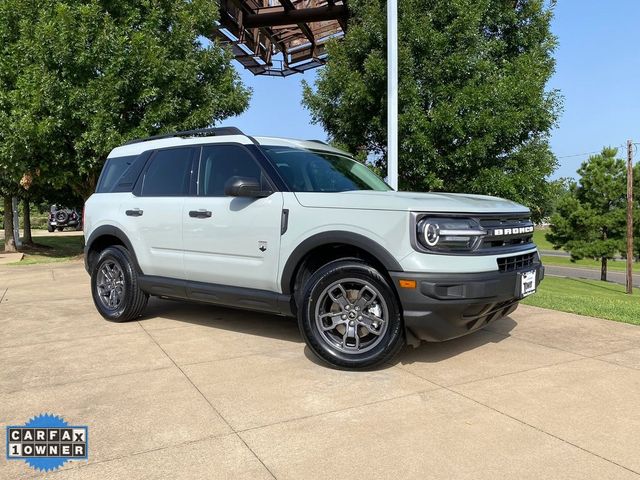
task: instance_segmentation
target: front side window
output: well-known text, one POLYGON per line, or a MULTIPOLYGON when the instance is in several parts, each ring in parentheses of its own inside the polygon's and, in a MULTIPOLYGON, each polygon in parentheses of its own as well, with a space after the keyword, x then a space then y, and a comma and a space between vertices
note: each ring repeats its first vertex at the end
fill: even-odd
POLYGON ((144 177, 141 192, 142 196, 186 196, 188 191, 189 182, 191 173, 191 161, 193 149, 189 148, 175 148, 171 149, 158 151, 153 157, 144 177))
POLYGON ((270 190, 260 167, 250 153, 243 147, 236 145, 211 145, 203 147, 201 156, 198 181, 198 191, 201 196, 224 196, 225 185, 233 176, 251 178, 261 182, 263 190, 270 190))
POLYGON ((290 190, 296 192, 338 192, 358 190, 367 190, 386 191, 391 190, 389 186, 364 165, 346 156, 324 151, 310 150, 300 148, 273 146, 262 146, 263 150, 278 170, 290 190))

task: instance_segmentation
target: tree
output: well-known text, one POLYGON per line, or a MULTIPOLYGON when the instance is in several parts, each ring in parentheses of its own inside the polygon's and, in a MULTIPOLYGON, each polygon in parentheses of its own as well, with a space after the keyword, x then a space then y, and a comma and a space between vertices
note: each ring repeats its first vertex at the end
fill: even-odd
POLYGON ((634 200, 633 204, 634 240, 634 256, 636 261, 640 261, 640 163, 636 163, 634 167, 633 176, 633 196, 634 200))
MULTIPOLYGON (((20 35, 19 19, 21 6, 18 2, 2 1, 0 5, 0 191, 4 212, 3 216, 4 236, 4 251, 16 252, 16 244, 13 232, 13 221, 12 198, 19 190, 18 182, 24 168, 21 155, 10 147, 10 143, 13 114, 11 106, 11 93, 15 88, 16 78, 19 62, 19 53, 15 47, 20 35)), ((27 19, 27 12, 34 12, 36 5, 32 5, 31 10, 25 10, 23 20, 27 19)))
MULTIPOLYGON (((547 144, 548 133, 555 123, 560 107, 560 97, 556 91, 546 91, 545 86, 554 69, 553 51, 557 42, 550 30, 552 11, 543 0, 521 0, 514 2, 499 0, 399 0, 399 171, 401 188, 420 191, 437 190, 493 194, 524 202, 537 214, 536 206, 544 203, 549 190, 545 180, 557 163, 547 144)), ((314 121, 323 125, 331 137, 354 152, 364 150, 377 159, 377 165, 386 170, 386 13, 384 0, 353 0, 349 2, 352 15, 345 40, 329 45, 328 65, 320 72, 314 88, 305 84, 303 104, 310 110, 314 121)))
POLYGON ((591 157, 583 163, 578 171, 580 177, 578 182, 571 185, 568 193, 562 197, 558 203, 556 212, 551 218, 551 233, 547 234, 547 239, 557 248, 563 247, 570 253, 573 260, 587 257, 601 259, 601 280, 606 281, 607 275, 607 260, 613 258, 625 249, 626 221, 626 161, 616 158, 617 148, 603 148, 601 153, 591 157))
MULTIPOLYGON (((6 0, 0 8, 0 16, 9 12, 12 25, 0 20, 0 27, 14 32, 4 47, 0 61, 13 68, 2 108, 11 113, 4 134, 5 150, 25 164, 22 171, 39 168, 43 177, 54 187, 69 185, 84 198, 91 194, 104 160, 111 149, 128 140, 167 131, 205 127, 231 115, 239 114, 247 107, 250 94, 231 65, 231 53, 204 38, 212 29, 218 16, 218 3, 212 0, 131 2, 123 0, 46 1, 6 0)), ((8 161, 0 154, 0 165, 8 161)))

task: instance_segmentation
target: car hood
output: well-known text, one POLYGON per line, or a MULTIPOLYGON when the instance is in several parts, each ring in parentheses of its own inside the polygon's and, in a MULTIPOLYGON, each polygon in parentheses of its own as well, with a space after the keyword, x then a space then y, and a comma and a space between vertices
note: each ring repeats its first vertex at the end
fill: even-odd
POLYGON ((336 193, 296 192, 296 197, 302 206, 314 208, 331 208, 377 210, 414 211, 442 212, 447 213, 504 213, 529 212, 528 208, 512 201, 490 196, 466 194, 446 193, 429 193, 382 191, 349 191, 336 193))

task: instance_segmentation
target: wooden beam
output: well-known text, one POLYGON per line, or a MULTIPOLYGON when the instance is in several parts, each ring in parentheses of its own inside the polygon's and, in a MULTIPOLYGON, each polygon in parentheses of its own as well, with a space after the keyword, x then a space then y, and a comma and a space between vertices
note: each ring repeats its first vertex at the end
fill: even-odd
POLYGON ((248 14, 244 16, 243 25, 247 28, 269 27, 281 25, 292 25, 302 23, 336 20, 347 17, 347 9, 345 5, 335 5, 332 7, 328 5, 323 7, 303 9, 298 9, 289 11, 257 14, 248 14))
MULTIPOLYGON (((312 45, 315 45, 315 37, 307 24, 303 22, 299 22, 297 25, 312 45)), ((295 7, 291 1, 292 0, 279 0, 279 1, 287 13, 295 10, 295 7)))

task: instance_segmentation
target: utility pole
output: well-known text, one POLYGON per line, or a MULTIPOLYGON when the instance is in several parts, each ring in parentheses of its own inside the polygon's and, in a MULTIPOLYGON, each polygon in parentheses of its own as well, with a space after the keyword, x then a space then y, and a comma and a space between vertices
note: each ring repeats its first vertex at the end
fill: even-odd
POLYGON ((387 0, 387 92, 388 96, 387 117, 387 180, 389 184, 394 190, 398 190, 398 0, 387 0))
POLYGON ((633 282, 632 278, 633 272, 633 264, 634 258, 633 243, 633 144, 632 140, 628 140, 627 143, 627 236, 626 269, 626 294, 633 294, 633 282))

